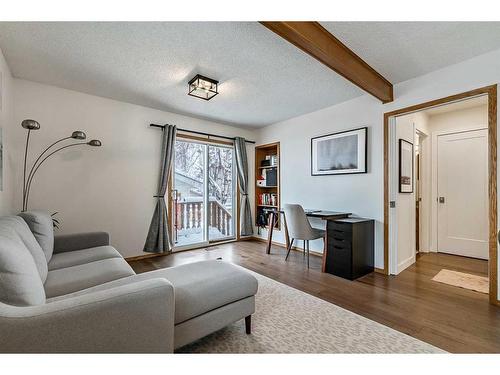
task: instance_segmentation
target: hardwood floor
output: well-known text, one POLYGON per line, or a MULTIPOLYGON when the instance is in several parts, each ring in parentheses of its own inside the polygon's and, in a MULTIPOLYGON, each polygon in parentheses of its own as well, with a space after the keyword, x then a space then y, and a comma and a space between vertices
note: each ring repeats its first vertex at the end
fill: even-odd
POLYGON ((500 308, 489 304, 487 295, 431 281, 432 277, 443 268, 482 275, 487 275, 487 262, 479 260, 442 254, 426 254, 418 257, 418 262, 397 276, 386 276, 375 272, 353 282, 321 272, 321 257, 311 256, 311 265, 308 271, 302 253, 293 251, 288 261, 284 261, 285 249, 274 245, 270 255, 265 255, 265 244, 257 241, 241 241, 197 250, 175 253, 169 256, 152 258, 129 262, 137 273, 207 259, 222 258, 330 302, 448 351, 457 353, 482 352, 491 352, 500 353, 500 308))

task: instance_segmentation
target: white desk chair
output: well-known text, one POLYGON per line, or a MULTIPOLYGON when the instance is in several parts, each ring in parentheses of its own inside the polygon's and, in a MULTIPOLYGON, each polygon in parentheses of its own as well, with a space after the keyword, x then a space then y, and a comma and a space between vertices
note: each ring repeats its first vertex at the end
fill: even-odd
POLYGON ((284 213, 289 235, 291 239, 287 251, 285 261, 287 260, 294 241, 295 239, 304 241, 304 255, 307 249, 307 265, 309 269, 309 241, 321 238, 323 238, 325 234, 325 230, 312 227, 301 205, 295 204, 285 204, 283 208, 284 213))

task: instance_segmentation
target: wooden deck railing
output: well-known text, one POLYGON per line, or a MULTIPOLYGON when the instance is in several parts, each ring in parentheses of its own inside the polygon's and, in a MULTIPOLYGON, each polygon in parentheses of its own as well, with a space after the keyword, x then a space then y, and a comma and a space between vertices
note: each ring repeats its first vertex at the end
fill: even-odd
MULTIPOLYGON (((201 228, 203 221, 203 203, 201 198, 193 200, 176 202, 176 216, 175 225, 177 231, 201 228)), ((232 217, 231 212, 216 199, 210 199, 209 204, 210 207, 208 221, 209 226, 215 228, 224 235, 228 235, 232 233, 232 217)))

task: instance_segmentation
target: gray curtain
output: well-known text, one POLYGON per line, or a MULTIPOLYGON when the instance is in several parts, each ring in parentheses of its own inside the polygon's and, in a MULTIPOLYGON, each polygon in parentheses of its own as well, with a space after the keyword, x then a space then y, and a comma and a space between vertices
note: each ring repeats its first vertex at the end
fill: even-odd
POLYGON ((241 197, 240 204, 240 236, 246 236, 253 235, 253 222, 252 220, 250 203, 248 195, 248 165, 245 139, 240 137, 236 137, 234 142, 239 185, 241 197))
POLYGON ((165 196, 168 185, 173 162, 175 142, 176 132, 176 126, 172 125, 166 125, 163 130, 162 135, 162 140, 160 170, 159 184, 155 198, 157 200, 156 205, 151 222, 143 251, 155 253, 170 253, 172 248, 172 244, 169 233, 168 222, 168 212, 165 200, 165 196))

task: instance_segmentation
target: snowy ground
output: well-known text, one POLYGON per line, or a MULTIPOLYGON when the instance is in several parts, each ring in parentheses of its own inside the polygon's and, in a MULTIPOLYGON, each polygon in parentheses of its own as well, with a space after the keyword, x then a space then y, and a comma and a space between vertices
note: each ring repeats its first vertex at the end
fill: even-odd
MULTIPOLYGON (((188 229, 180 230, 178 233, 177 241, 175 245, 176 247, 183 246, 203 242, 203 228, 198 228, 194 229, 188 229)), ((230 236, 222 234, 218 229, 213 227, 209 227, 209 239, 212 240, 222 239, 230 236)))

